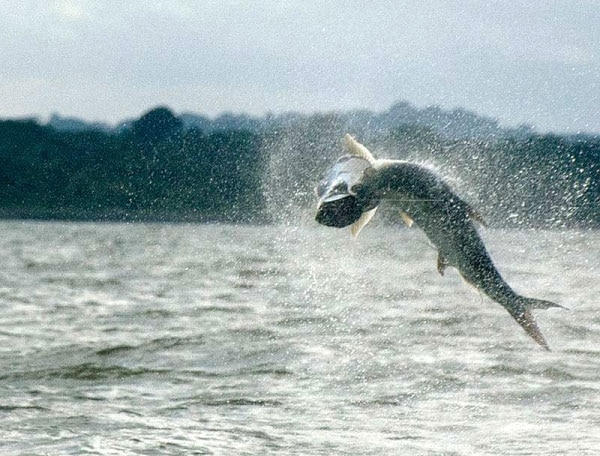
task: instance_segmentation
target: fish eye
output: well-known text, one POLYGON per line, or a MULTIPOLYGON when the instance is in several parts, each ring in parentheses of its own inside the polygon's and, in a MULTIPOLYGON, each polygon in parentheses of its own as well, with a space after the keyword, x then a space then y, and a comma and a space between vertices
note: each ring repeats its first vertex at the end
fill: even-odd
POLYGON ((350 189, 350 193, 354 195, 357 195, 362 189, 364 187, 363 184, 357 183, 358 184, 354 184, 350 189))

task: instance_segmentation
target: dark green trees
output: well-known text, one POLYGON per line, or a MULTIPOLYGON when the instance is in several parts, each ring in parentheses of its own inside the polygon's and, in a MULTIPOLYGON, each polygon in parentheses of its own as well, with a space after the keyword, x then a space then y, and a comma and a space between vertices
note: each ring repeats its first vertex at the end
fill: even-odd
POLYGON ((492 121, 458 110, 449 112, 433 109, 420 110, 401 104, 379 115, 364 111, 310 115, 290 114, 259 119, 246 116, 223 116, 212 121, 189 114, 178 117, 166 107, 157 107, 131 122, 114 129, 94 128, 59 129, 30 120, 0 120, 0 216, 15 218, 102 220, 202 221, 255 222, 310 219, 315 202, 313 188, 326 168, 342 153, 341 138, 347 132, 355 134, 379 157, 407 159, 431 164, 495 226, 600 227, 600 137, 594 136, 538 135, 529 130, 502 130, 492 121))
POLYGON ((42 126, 33 121, 0 121, 0 214, 5 217, 76 219, 184 221, 224 220, 238 222, 249 221, 262 216, 261 177, 264 164, 258 135, 247 131, 229 131, 207 135, 195 129, 184 129, 181 121, 167 108, 160 107, 149 112, 120 133, 89 130, 76 132, 58 131, 48 126, 42 126))

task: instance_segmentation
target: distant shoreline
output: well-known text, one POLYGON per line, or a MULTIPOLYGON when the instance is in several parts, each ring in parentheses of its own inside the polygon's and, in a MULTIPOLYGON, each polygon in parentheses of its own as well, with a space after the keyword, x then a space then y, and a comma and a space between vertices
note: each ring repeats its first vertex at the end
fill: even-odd
POLYGON ((477 209, 491 226, 600 228, 600 136, 538 134, 525 127, 509 130, 501 128, 496 121, 462 110, 444 111, 438 108, 417 109, 406 103, 398 103, 383 114, 362 111, 257 119, 241 116, 224 117, 201 126, 162 107, 155 108, 117 131, 85 130, 39 124, 34 121, 0 121, 0 219, 12 219, 135 222, 263 224, 294 218, 298 213, 315 209, 314 187, 323 173, 344 151, 340 139, 349 132, 381 156, 429 164, 439 170, 458 192, 477 209))

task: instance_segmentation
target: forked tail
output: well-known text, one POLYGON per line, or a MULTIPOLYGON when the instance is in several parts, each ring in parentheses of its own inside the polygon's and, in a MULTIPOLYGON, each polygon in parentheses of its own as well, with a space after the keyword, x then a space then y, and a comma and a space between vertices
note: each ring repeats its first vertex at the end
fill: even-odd
POLYGON ((507 306, 507 309, 512 316, 536 342, 547 350, 551 350, 539 328, 532 313, 532 309, 545 309, 553 307, 557 307, 564 308, 564 307, 549 301, 525 297, 521 296, 517 296, 516 302, 514 302, 512 306, 507 306))

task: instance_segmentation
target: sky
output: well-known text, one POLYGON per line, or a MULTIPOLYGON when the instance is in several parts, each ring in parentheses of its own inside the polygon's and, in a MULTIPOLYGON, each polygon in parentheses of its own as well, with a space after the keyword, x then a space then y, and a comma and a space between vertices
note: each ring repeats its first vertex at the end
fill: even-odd
POLYGON ((143 1, 131 0, 0 0, 0 118, 37 117, 44 120, 53 113, 93 121, 112 123, 138 116, 158 105, 167 105, 177 113, 190 112, 212 116, 227 112, 260 115, 293 111, 309 113, 356 109, 384 111, 397 101, 406 101, 418 107, 436 105, 447 109, 462 108, 497 119, 505 126, 530 125, 540 131, 600 133, 600 0, 579 1, 525 0, 377 1, 335 0, 274 1, 187 0, 143 1))

